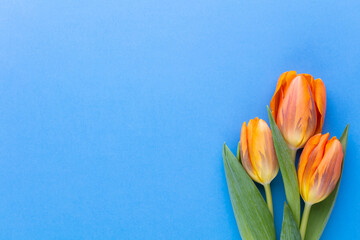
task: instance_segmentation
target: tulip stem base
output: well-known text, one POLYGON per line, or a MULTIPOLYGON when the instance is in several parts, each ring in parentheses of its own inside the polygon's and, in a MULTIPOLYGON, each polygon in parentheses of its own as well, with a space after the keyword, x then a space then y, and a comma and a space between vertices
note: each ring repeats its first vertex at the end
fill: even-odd
POLYGON ((304 211, 303 214, 300 227, 300 232, 302 240, 306 239, 305 238, 306 230, 309 216, 311 208, 312 205, 307 203, 305 203, 304 211))
POLYGON ((291 159, 294 164, 295 164, 296 157, 297 149, 295 149, 289 148, 291 153, 291 159))
POLYGON ((273 207, 272 196, 271 192, 270 183, 268 184, 264 184, 265 191, 266 195, 266 201, 270 212, 273 217, 273 207))

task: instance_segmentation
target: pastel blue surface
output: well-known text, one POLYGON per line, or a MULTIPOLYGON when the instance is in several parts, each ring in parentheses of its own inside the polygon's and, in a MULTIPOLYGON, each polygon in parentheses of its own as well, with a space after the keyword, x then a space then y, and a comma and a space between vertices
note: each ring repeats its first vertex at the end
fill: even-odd
MULTIPOLYGON (((309 73, 324 80, 327 90, 327 109, 324 130, 339 137, 346 125, 351 124, 344 172, 338 198, 322 239, 357 239, 360 234, 359 150, 360 120, 359 96, 360 56, 360 5, 359 1, 333 2, 324 1, 293 3, 286 1, 227 1, 201 0, 197 1, 133 0, 111 1, 24 1, 2 0, 0 8, 0 239, 240 239, 227 190, 222 159, 222 146, 225 141, 235 153, 242 123, 257 116, 268 121, 266 111, 280 74, 287 70, 309 73)), ((283 206, 285 199, 281 178, 279 174, 272 184, 274 200, 276 232, 280 234, 283 206)))

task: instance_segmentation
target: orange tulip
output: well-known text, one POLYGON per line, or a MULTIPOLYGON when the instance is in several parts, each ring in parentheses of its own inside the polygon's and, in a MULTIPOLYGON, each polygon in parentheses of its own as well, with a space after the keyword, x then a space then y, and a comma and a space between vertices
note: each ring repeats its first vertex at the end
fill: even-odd
POLYGON ((318 134, 309 139, 300 157, 298 168, 298 176, 300 193, 305 202, 312 204, 317 203, 325 199, 334 189, 340 177, 343 155, 342 147, 340 141, 335 137, 329 140, 329 133, 322 135, 318 134))
POLYGON ((278 173, 279 167, 274 147, 271 130, 265 121, 258 118, 250 120, 247 127, 245 122, 243 123, 239 145, 242 165, 250 177, 255 181, 263 185, 265 189, 267 204, 270 212, 273 216, 273 207, 270 183, 278 173))
POLYGON ((269 127, 265 121, 256 117, 255 119, 249 120, 248 127, 244 121, 241 132, 240 145, 241 161, 244 168, 252 179, 261 184, 268 184, 274 179, 278 172, 279 168, 275 151, 272 138, 272 134, 269 127))
POLYGON ((323 135, 317 134, 309 139, 305 146, 300 158, 298 168, 298 177, 300 193, 305 203, 303 215, 300 228, 300 232, 303 240, 305 237, 306 229, 311 207, 312 205, 325 199, 334 189, 340 177, 343 157, 343 150, 340 141, 335 137, 329 140, 329 133, 323 135))
POLYGON ((321 79, 314 79, 310 74, 298 74, 294 71, 290 71, 282 74, 278 81, 276 89, 271 101, 270 105, 273 117, 279 128, 285 140, 291 149, 295 150, 303 147, 309 138, 315 134, 321 132, 324 121, 326 106, 326 91, 325 86, 321 79))

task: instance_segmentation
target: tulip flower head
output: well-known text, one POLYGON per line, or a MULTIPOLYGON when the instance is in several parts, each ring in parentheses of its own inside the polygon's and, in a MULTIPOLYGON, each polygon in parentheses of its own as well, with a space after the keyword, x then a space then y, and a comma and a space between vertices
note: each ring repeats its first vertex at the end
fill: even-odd
POLYGON ((300 158, 298 168, 298 177, 300 193, 305 202, 311 205, 319 202, 325 199, 334 189, 340 177, 343 157, 343 150, 340 142, 335 136, 328 141, 329 133, 322 135, 318 134, 310 138, 306 144, 300 158))
POLYGON ((321 79, 314 79, 310 74, 298 74, 294 71, 290 71, 282 74, 278 81, 276 89, 271 101, 270 105, 273 117, 289 147, 296 150, 304 146, 308 139, 315 134, 321 132, 324 121, 326 106, 326 93, 325 86, 321 79))
POLYGON ((244 168, 251 178, 255 181, 261 184, 268 184, 274 179, 278 172, 279 167, 273 143, 271 130, 265 121, 258 118, 249 120, 248 126, 244 121, 241 131, 240 144, 241 161, 244 168))

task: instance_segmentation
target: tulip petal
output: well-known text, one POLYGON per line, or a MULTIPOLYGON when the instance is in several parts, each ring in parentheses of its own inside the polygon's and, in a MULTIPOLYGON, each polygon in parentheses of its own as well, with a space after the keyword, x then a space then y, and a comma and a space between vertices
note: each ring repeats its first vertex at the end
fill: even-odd
POLYGON ((285 89, 286 89, 292 80, 293 79, 296 77, 296 71, 287 71, 289 72, 285 72, 280 76, 278 81, 277 84, 275 92, 271 100, 270 104, 271 112, 276 122, 277 119, 278 109, 280 102, 280 101, 284 96, 285 89))
POLYGON ((318 113, 317 122, 317 128, 315 132, 316 133, 320 133, 322 130, 325 115, 326 111, 326 89, 324 84, 322 80, 320 79, 316 79, 314 82, 314 98, 318 113))
POLYGON ((239 152, 240 158, 244 168, 248 173, 253 180, 259 183, 264 184, 268 184, 274 179, 278 172, 279 168, 278 164, 272 139, 271 131, 269 127, 265 121, 256 117, 255 119, 251 119, 248 124, 243 123, 239 145, 239 152))
POLYGON ((253 180, 260 182, 258 183, 262 183, 264 182, 259 173, 262 167, 261 165, 262 165, 263 156, 260 149, 261 149, 261 143, 258 142, 262 140, 260 131, 258 129, 259 118, 256 117, 255 119, 251 119, 248 124, 248 129, 247 133, 249 158, 254 170, 253 170, 257 177, 258 178, 253 180))
POLYGON ((310 180, 310 177, 313 176, 314 173, 320 164, 323 158, 327 141, 329 137, 329 133, 323 135, 319 134, 321 137, 317 145, 316 145, 308 159, 306 168, 304 172, 304 176, 303 176, 306 180, 304 181, 310 180))
POLYGON ((278 172, 278 164, 273 144, 271 132, 270 128, 264 120, 256 118, 253 130, 253 134, 251 142, 250 158, 252 161, 254 167, 256 168, 259 179, 265 184, 269 183, 274 179, 278 172))
POLYGON ((241 132, 240 143, 241 162, 243 166, 246 171, 250 176, 252 179, 260 183, 261 182, 252 163, 250 159, 248 141, 249 141, 248 136, 248 126, 247 128, 245 121, 242 126, 241 132))
POLYGON ((276 121, 285 139, 290 146, 295 149, 301 148, 306 142, 314 133, 316 128, 316 109, 313 98, 312 94, 311 89, 307 81, 302 75, 299 75, 293 79, 287 90, 284 98, 280 103, 278 111, 277 121, 276 121))
POLYGON ((341 143, 334 137, 326 143, 325 153, 321 162, 312 176, 310 181, 309 192, 309 202, 316 203, 321 201, 324 199, 332 192, 336 185, 340 176, 343 154, 341 143))
POLYGON ((321 134, 318 134, 309 139, 301 154, 298 166, 298 177, 300 192, 301 196, 306 200, 307 197, 306 194, 307 191, 305 191, 307 181, 304 179, 305 171, 308 167, 308 160, 312 154, 314 150, 320 141, 321 137, 321 134))
POLYGON ((314 92, 314 79, 312 75, 303 73, 304 74, 297 74, 304 77, 307 81, 310 87, 312 92, 314 92))

